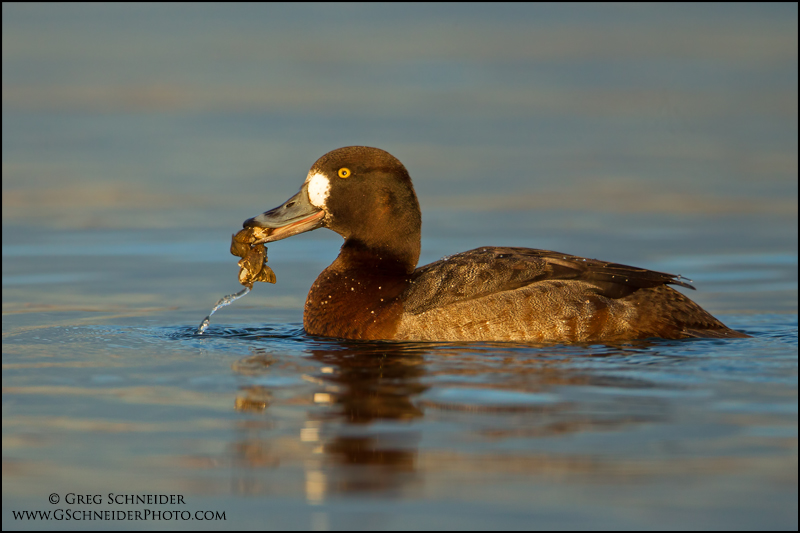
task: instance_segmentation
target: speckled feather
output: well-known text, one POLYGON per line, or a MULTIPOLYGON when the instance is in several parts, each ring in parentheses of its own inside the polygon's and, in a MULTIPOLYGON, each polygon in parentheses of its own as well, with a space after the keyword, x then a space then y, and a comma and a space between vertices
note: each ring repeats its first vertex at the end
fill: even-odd
POLYGON ((501 247, 483 247, 446 258, 417 269, 411 277, 409 285, 402 297, 405 312, 399 322, 395 337, 410 340, 505 340, 568 341, 617 340, 640 338, 740 337, 744 335, 729 329, 688 298, 666 285, 673 284, 693 288, 674 275, 543 250, 501 247))
POLYGON ((544 250, 512 247, 481 247, 439 260, 416 270, 411 279, 412 287, 407 291, 405 308, 408 313, 417 314, 458 301, 477 299, 492 293, 512 290, 545 280, 576 280, 588 282, 595 287, 594 292, 610 298, 619 298, 630 294, 637 289, 672 284, 694 289, 691 285, 680 280, 680 276, 544 250))

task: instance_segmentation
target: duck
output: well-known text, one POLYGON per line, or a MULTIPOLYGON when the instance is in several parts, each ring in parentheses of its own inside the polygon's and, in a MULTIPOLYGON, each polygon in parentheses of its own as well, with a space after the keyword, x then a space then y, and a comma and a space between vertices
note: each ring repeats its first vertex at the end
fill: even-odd
POLYGON ((520 341, 547 343, 608 342, 642 339, 739 338, 747 335, 729 328, 672 286, 695 290, 682 276, 540 249, 491 246, 481 247, 447 257, 418 268, 421 243, 421 210, 409 173, 401 162, 385 150, 364 146, 348 146, 328 152, 313 164, 299 192, 281 205, 245 221, 243 228, 261 228, 258 244, 278 241, 325 226, 345 239, 337 258, 318 277, 310 289, 304 306, 303 323, 307 335, 357 340, 457 342, 520 341))

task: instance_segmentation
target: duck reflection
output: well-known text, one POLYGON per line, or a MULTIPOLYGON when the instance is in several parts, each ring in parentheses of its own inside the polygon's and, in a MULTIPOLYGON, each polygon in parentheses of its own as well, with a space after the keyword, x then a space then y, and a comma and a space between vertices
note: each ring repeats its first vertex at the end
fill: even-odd
POLYGON ((310 461, 306 476, 306 497, 309 502, 320 502, 328 493, 379 492, 394 492, 419 484, 416 463, 421 434, 409 423, 423 416, 423 411, 415 405, 415 399, 429 387, 422 383, 425 374, 424 350, 416 347, 386 343, 348 344, 345 349, 317 349, 311 351, 313 359, 323 364, 319 378, 326 391, 313 395, 316 403, 327 402, 331 408, 318 414, 312 422, 316 427, 307 433, 320 438, 324 461, 310 461))
MULTIPOLYGON (((600 469, 594 458, 565 457, 555 452, 537 453, 522 449, 513 454, 493 452, 491 443, 519 439, 535 439, 582 432, 605 431, 664 418, 665 405, 651 394, 622 410, 612 403, 627 401, 614 394, 582 402, 580 391, 590 388, 651 389, 653 383, 581 371, 597 357, 637 355, 646 346, 603 348, 592 354, 584 347, 573 356, 560 349, 554 353, 510 344, 476 346, 379 342, 339 342, 327 340, 307 349, 310 358, 280 356, 260 350, 233 365, 235 373, 252 378, 254 383, 241 389, 235 405, 240 412, 269 414, 269 423, 248 422, 241 425, 247 436, 233 448, 234 462, 251 469, 298 466, 304 470, 304 497, 310 503, 321 503, 335 494, 367 492, 384 494, 409 491, 419 486, 426 473, 442 470, 463 471, 464 464, 478 459, 483 467, 536 475, 562 469, 589 472, 600 469), (272 388, 258 381, 283 379, 277 373, 294 378, 297 386, 272 388), (427 438, 451 443, 420 453, 423 427, 427 438), (299 431, 287 436, 285 428, 299 425, 299 431), (476 442, 466 455, 464 441, 476 442), (276 422, 272 415, 279 415, 282 421, 276 422)), ((262 482, 242 484, 258 492, 269 491, 262 482)))
POLYGON ((424 374, 424 356, 425 350, 417 347, 386 343, 377 345, 371 343, 362 346, 356 345, 344 350, 311 350, 313 358, 324 364, 321 377, 326 384, 334 385, 337 409, 329 414, 355 424, 365 424, 378 420, 410 420, 423 416, 422 412, 411 400, 429 388, 420 382, 424 374))

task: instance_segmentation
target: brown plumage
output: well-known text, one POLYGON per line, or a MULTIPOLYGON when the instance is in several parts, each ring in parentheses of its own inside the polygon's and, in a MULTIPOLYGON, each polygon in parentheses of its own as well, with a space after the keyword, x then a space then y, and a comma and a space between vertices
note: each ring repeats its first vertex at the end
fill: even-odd
POLYGON ((457 254, 415 269, 419 255, 421 219, 419 207, 408 172, 397 159, 382 150, 365 147, 349 147, 331 151, 314 164, 300 192, 282 205, 245 222, 244 227, 273 228, 265 243, 324 226, 344 236, 345 242, 336 261, 322 272, 308 293, 303 322, 308 334, 345 338, 436 341, 540 341, 544 342, 611 341, 647 338, 744 337, 748 335, 731 330, 669 284, 694 289, 679 276, 555 252, 527 248, 485 247, 457 254))
POLYGON ((744 335, 729 329, 691 300, 667 285, 672 284, 694 289, 679 276, 543 250, 500 247, 484 247, 451 256, 415 270, 403 298, 405 313, 398 327, 396 338, 457 340, 468 338, 472 340, 605 341, 653 337, 674 338, 705 337, 740 337, 744 335))

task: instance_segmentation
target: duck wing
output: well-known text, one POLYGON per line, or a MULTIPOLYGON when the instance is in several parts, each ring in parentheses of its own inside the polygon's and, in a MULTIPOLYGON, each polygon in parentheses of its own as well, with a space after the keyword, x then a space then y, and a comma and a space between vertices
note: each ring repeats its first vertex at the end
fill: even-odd
POLYGON ((640 289, 656 287, 671 284, 694 290, 681 276, 545 250, 515 247, 481 247, 441 259, 419 268, 413 273, 404 298, 406 312, 417 314, 454 303, 512 290, 542 281, 565 280, 583 281, 597 288, 595 293, 612 299, 625 298, 640 289))

